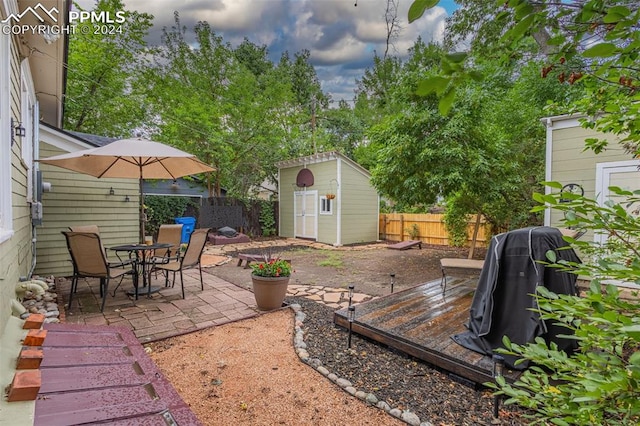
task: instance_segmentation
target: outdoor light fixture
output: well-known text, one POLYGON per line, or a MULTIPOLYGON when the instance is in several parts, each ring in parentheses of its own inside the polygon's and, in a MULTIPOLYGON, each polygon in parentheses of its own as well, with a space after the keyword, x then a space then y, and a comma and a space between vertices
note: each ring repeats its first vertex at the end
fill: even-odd
POLYGON ((113 187, 111 187, 109 191, 109 195, 111 196, 115 195, 115 191, 113 187))
POLYGON ((171 188, 174 189, 179 189, 179 184, 177 180, 175 179, 174 179, 171 185, 171 188))
POLYGON ((45 27, 45 29, 41 34, 46 44, 51 44, 55 42, 60 39, 61 35, 59 29, 57 30, 50 24, 46 22, 42 21, 42 25, 43 23, 45 27))
MULTIPOLYGON (((493 355, 492 359, 493 363, 493 367, 492 374, 494 378, 503 377, 505 360, 503 356, 499 355, 493 355)), ((494 398, 493 417, 498 419, 499 415, 500 396, 495 394, 494 398)))
POLYGON ((18 121, 11 118, 11 143, 12 147, 15 142, 15 137, 21 137, 21 138, 26 136, 26 131, 21 122, 18 121))
POLYGON ((127 195, 126 194, 124 201, 124 202, 128 202, 130 201, 130 197, 127 195))
POLYGON ((348 348, 351 349, 352 335, 352 327, 355 316, 355 306, 352 305, 348 307, 348 319, 349 325, 348 344, 348 348))
POLYGON ((348 290, 349 305, 347 306, 351 306, 352 304, 352 300, 354 293, 354 285, 349 285, 348 288, 349 292, 348 290))
POLYGON ((390 276, 391 293, 395 292, 394 291, 395 279, 396 274, 395 273, 391 273, 390 276))

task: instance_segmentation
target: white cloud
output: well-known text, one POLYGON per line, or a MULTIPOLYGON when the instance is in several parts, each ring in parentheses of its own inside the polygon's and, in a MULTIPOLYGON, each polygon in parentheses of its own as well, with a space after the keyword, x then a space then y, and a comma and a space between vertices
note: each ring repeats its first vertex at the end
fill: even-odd
MULTIPOLYGON (((356 8, 353 0, 171 0, 124 0, 127 9, 154 14, 154 28, 149 37, 150 44, 160 43, 161 28, 174 25, 173 10, 179 11, 181 23, 191 34, 186 37, 193 37, 193 27, 198 21, 207 20, 215 32, 234 45, 246 38, 259 45, 267 45, 273 59, 277 60, 282 52, 286 50, 292 55, 305 48, 311 52, 310 60, 316 67, 326 90, 331 92, 336 100, 346 93, 352 98, 355 79, 361 77, 365 66, 371 66, 374 52, 380 55, 385 51, 386 27, 384 16, 387 0, 359 0, 356 8)), ((437 7, 427 12, 422 18, 411 24, 407 22, 407 11, 413 0, 400 0, 398 15, 401 29, 399 38, 393 41, 395 49, 389 50, 392 54, 404 57, 419 35, 425 42, 441 40, 446 16, 445 10, 437 7)), ((80 0, 81 7, 90 9, 95 2, 91 0, 80 0)))

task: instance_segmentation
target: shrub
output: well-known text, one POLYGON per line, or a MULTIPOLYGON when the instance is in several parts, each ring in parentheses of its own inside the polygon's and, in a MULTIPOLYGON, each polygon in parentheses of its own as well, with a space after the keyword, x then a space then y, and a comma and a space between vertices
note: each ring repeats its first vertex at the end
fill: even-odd
MULTIPOLYGON (((595 200, 574 194, 560 193, 548 195, 537 194, 533 197, 539 202, 565 213, 565 226, 604 233, 609 236, 604 244, 564 237, 579 251, 584 263, 557 262, 551 252, 548 257, 553 266, 593 279, 584 297, 554 294, 539 286, 536 296, 542 318, 571 330, 578 342, 578 350, 570 355, 558 350, 555 344, 539 339, 529 345, 517 345, 504 338, 506 349, 501 351, 532 362, 534 366, 528 370, 512 385, 499 378, 496 385, 489 384, 508 397, 506 403, 516 403, 534 410, 534 423, 563 425, 584 424, 626 425, 640 423, 640 304, 637 292, 632 293, 633 298, 625 299, 611 280, 640 284, 640 223, 636 208, 640 202, 640 191, 625 191, 616 187, 609 187, 619 203, 610 201, 601 207, 595 200)), ((559 190, 561 185, 554 182, 547 184, 559 190)), ((542 211, 544 205, 535 208, 542 211)))
POLYGON ((259 204, 260 212, 259 218, 259 222, 261 226, 261 232, 262 236, 268 237, 276 234, 276 223, 275 218, 274 205, 272 202, 264 200, 260 200, 259 204))

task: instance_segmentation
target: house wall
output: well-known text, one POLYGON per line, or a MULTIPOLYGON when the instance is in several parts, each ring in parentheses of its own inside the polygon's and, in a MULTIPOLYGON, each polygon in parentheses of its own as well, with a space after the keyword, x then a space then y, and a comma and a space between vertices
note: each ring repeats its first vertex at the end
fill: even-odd
MULTIPOLYGON (((583 187, 585 196, 589 198, 596 198, 596 164, 605 162, 622 161, 631 159, 617 142, 616 137, 580 127, 579 118, 567 116, 547 119, 546 123, 547 127, 546 180, 559 182, 564 185, 570 183, 577 183, 583 187), (592 150, 584 151, 586 138, 609 139, 609 145, 606 151, 596 155, 592 150)), ((550 209, 545 213, 545 226, 559 226, 563 217, 561 212, 550 209)), ((592 239, 592 235, 585 235, 583 239, 592 239)), ((551 189, 547 187, 546 192, 551 193, 551 189)))
POLYGON ((341 183, 340 187, 341 207, 341 228, 342 232, 341 239, 342 244, 352 244, 379 240, 378 224, 379 200, 376 190, 371 186, 369 178, 345 162, 341 160, 340 177, 341 183))
MULTIPOLYGON (((138 213, 139 205, 139 192, 138 181, 134 179, 100 179, 41 163, 40 168, 43 175, 43 180, 52 184, 52 192, 45 192, 42 197, 43 209, 43 219, 42 226, 37 227, 37 258, 36 273, 43 275, 68 276, 73 272, 65 240, 61 232, 68 230, 68 226, 94 224, 99 226, 103 244, 107 247, 122 244, 137 242, 139 229, 138 213), (115 195, 109 195, 110 188, 114 189, 115 195), (124 201, 128 194, 130 201, 124 201)), ((40 159, 67 152, 45 142, 40 143, 40 159)))
MULTIPOLYGON (((30 205, 27 201, 27 176, 32 165, 30 161, 25 163, 22 158, 22 145, 31 143, 30 138, 15 138, 15 143, 11 146, 10 118, 22 121, 22 126, 28 128, 34 124, 21 114, 22 97, 21 86, 23 68, 21 66, 18 50, 18 38, 0 34, 0 42, 4 47, 0 48, 0 67, 8 67, 0 71, 0 75, 8 76, 8 83, 0 81, 0 115, 0 147, 2 156, 10 155, 10 166, 6 169, 8 173, 4 175, 0 194, 10 205, 11 219, 7 228, 2 230, 2 237, 0 244, 0 335, 5 328, 11 314, 10 302, 16 298, 15 287, 21 277, 27 277, 30 271, 32 258, 30 205), (4 186, 5 178, 10 174, 9 184, 4 186), (5 192, 5 188, 10 191, 10 195, 5 192)), ((6 13, 0 1, 0 20, 5 19, 6 13)))

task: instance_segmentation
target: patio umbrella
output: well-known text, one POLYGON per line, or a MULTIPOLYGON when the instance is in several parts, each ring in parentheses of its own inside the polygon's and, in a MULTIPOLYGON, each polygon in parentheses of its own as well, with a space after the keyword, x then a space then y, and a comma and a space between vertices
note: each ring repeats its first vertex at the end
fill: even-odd
POLYGON ((140 201, 140 241, 144 243, 145 225, 143 179, 175 179, 184 176, 216 170, 202 162, 193 155, 161 143, 139 138, 119 140, 104 146, 51 157, 39 160, 39 162, 56 166, 100 178, 132 178, 139 179, 140 201))

